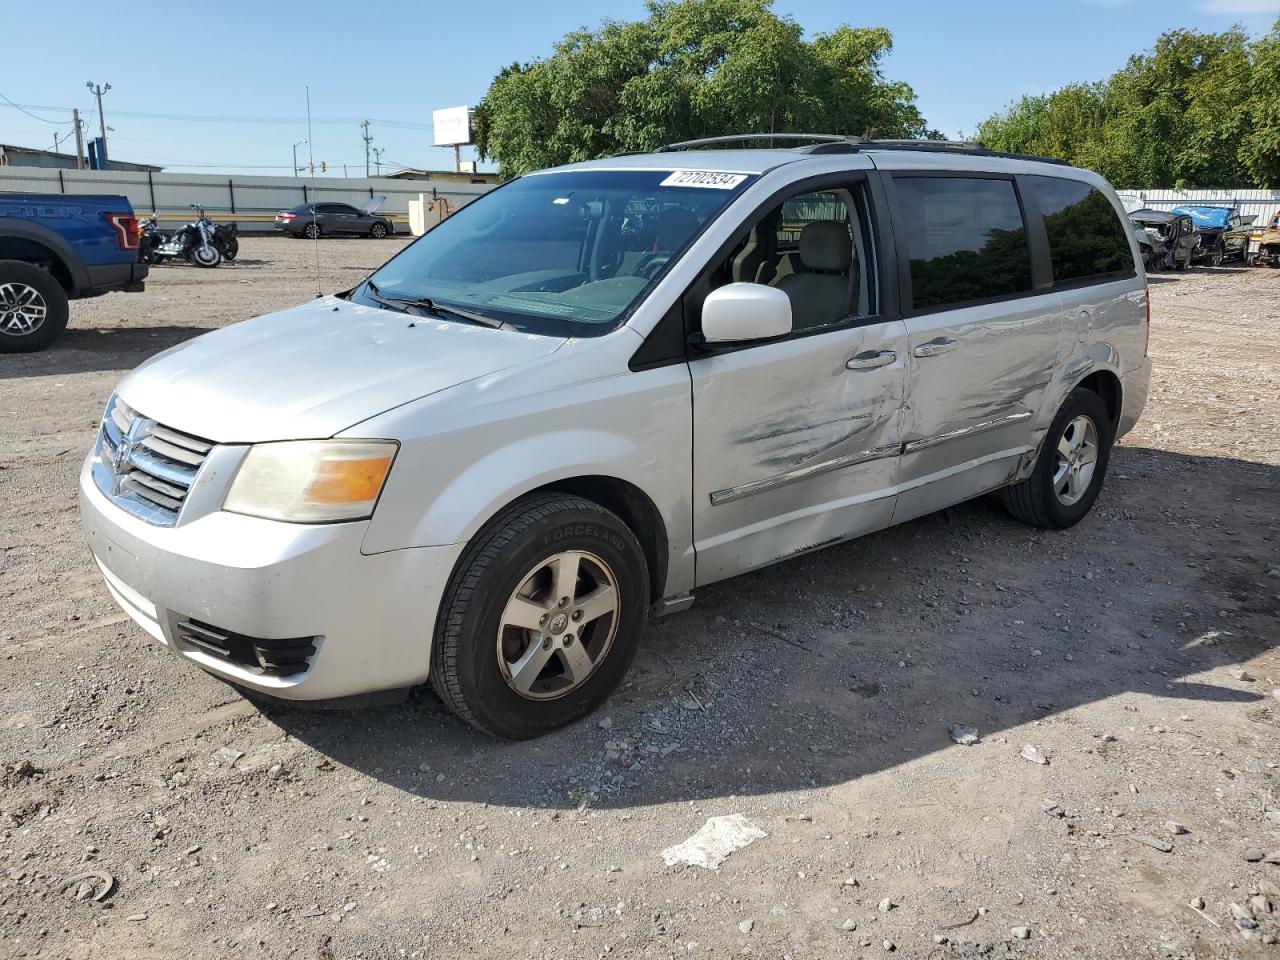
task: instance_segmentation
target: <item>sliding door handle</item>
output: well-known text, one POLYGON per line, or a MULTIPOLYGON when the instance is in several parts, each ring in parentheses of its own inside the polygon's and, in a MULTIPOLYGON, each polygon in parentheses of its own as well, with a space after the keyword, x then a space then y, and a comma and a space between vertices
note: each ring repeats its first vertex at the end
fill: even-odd
POLYGON ((898 359, 895 351, 881 350, 883 351, 869 351, 858 354, 848 360, 845 367, 850 370, 862 370, 878 368, 893 364, 898 359))
POLYGON ((920 358, 925 358, 935 356, 952 351, 959 345, 957 341, 946 337, 939 337, 913 348, 913 356, 920 358))

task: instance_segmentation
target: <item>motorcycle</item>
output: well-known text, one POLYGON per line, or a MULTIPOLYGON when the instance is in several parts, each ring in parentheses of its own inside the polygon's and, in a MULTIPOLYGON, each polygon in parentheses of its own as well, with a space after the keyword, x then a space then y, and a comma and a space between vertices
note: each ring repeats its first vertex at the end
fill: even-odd
POLYGON ((213 229, 212 242, 220 251, 224 260, 234 261, 238 254, 238 248, 237 227, 235 223, 215 224, 213 229))
POLYGON ((224 258, 232 260, 239 251, 234 225, 215 225, 210 221, 202 207, 192 203, 191 208, 197 212, 197 219, 168 234, 160 230, 153 218, 140 223, 142 255, 148 264, 159 264, 170 258, 180 258, 198 267, 209 268, 217 267, 224 258), (226 257, 226 250, 231 250, 231 257, 226 257))
POLYGON ((147 218, 139 221, 138 227, 139 241, 139 259, 149 265, 154 265, 163 261, 164 257, 158 253, 158 248, 170 240, 170 235, 160 229, 155 218, 147 218))

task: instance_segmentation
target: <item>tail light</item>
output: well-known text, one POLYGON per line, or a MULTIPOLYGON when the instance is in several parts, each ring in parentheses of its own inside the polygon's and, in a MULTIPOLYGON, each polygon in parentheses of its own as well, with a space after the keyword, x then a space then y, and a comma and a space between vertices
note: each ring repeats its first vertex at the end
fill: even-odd
POLYGON ((104 215, 116 234, 119 247, 123 250, 137 250, 139 245, 139 237, 140 231, 138 219, 133 213, 108 213, 104 215))
POLYGON ((1151 301, 1149 284, 1144 289, 1145 309, 1146 317, 1144 347, 1144 357, 1149 356, 1149 346, 1151 323, 1151 301))
POLYGON ((288 222, 293 221, 296 217, 296 215, 292 213, 278 213, 276 217, 277 221, 288 222))

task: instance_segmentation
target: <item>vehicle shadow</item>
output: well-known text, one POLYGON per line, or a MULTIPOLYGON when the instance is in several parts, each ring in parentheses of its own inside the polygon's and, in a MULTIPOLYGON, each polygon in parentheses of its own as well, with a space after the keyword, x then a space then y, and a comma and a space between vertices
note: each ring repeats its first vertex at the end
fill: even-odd
POLYGON ((29 354, 5 354, 0 365, 0 380, 97 371, 127 371, 161 351, 207 332, 211 329, 192 326, 106 327, 88 328, 71 326, 49 349, 29 354))
MULTIPOLYGON (((539 808, 606 807, 794 791, 850 781, 951 746, 948 724, 968 723, 987 741, 1012 728, 1119 695, 1143 693, 1153 712, 1181 713, 1195 700, 1235 704, 1280 727, 1280 708, 1253 685, 1240 681, 1206 682, 1198 675, 1214 667, 1237 664, 1280 647, 1280 598, 1266 571, 1275 565, 1274 545, 1264 539, 1280 510, 1280 467, 1227 458, 1186 456, 1153 449, 1120 446, 1114 454, 1105 495, 1087 519, 1068 532, 1035 531, 1011 521, 991 497, 701 590, 690 612, 652 622, 628 681, 600 710, 582 722, 535 741, 501 742, 470 730, 425 689, 399 705, 351 711, 321 711, 258 704, 267 719, 337 762, 423 798, 539 808), (1214 498, 1168 495, 1180 489, 1215 490, 1214 498)), ((1077 718, 1082 745, 1100 743, 1077 718)))

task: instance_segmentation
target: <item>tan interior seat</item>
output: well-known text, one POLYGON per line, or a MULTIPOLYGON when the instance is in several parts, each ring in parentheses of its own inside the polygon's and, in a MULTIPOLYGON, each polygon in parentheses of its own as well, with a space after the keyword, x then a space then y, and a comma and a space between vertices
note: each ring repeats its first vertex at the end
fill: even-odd
POLYGON ((794 329, 798 330, 834 323, 849 315, 851 290, 853 285, 852 241, 847 224, 835 221, 818 221, 806 224, 799 237, 799 258, 806 272, 792 273, 778 279, 777 287, 787 293, 792 303, 794 329))

